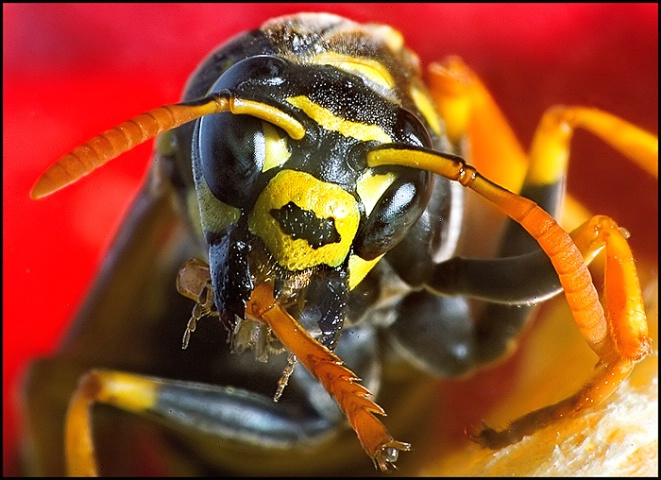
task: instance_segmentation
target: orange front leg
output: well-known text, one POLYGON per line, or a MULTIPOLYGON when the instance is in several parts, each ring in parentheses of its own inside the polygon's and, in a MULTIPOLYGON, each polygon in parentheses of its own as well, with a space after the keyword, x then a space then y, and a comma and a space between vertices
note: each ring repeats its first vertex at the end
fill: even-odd
MULTIPOLYGON (((529 232, 551 259, 559 276, 575 320, 584 338, 600 358, 594 378, 576 394, 554 405, 540 409, 517 420, 501 433, 491 429, 469 434, 479 443, 496 448, 512 443, 554 421, 601 402, 608 397, 629 374, 636 363, 650 353, 650 342, 642 296, 633 256, 626 241, 627 235, 608 217, 596 216, 572 232, 572 239, 539 207, 488 182, 469 166, 456 174, 456 179, 492 201, 529 232), (603 312, 586 266, 603 248, 606 258, 603 312)), ((548 110, 539 125, 527 160, 522 160, 518 143, 495 103, 475 74, 458 59, 454 58, 442 65, 433 65, 431 69, 431 92, 447 122, 451 140, 458 143, 463 135, 468 137, 471 157, 484 171, 491 166, 509 175, 512 166, 513 180, 503 178, 496 182, 518 192, 520 167, 523 163, 529 166, 523 182, 523 189, 562 185, 570 152, 569 143, 576 128, 586 129, 630 158, 643 169, 654 176, 658 175, 658 138, 615 116, 592 108, 559 106, 548 110)))
POLYGON ((295 355, 310 373, 321 382, 324 387, 335 399, 356 433, 364 449, 373 460, 375 465, 382 471, 386 471, 393 467, 400 451, 408 451, 411 445, 395 440, 375 415, 385 415, 384 410, 370 399, 371 393, 359 383, 359 379, 349 370, 337 356, 320 343, 309 336, 303 327, 277 303, 273 296, 272 286, 268 284, 260 284, 254 289, 246 308, 246 314, 257 320, 267 323, 284 346, 295 355))
POLYGON ((604 300, 606 314, 605 321, 589 322, 576 321, 583 336, 600 358, 593 377, 578 393, 555 404, 532 412, 512 422, 506 429, 499 431, 487 428, 481 431, 468 431, 469 437, 480 444, 493 448, 500 448, 518 441, 551 423, 603 402, 630 374, 636 363, 651 353, 651 340, 648 334, 648 326, 634 260, 623 232, 612 219, 602 216, 595 216, 573 232, 572 237, 586 260, 592 260, 600 250, 605 249, 606 253, 604 300))

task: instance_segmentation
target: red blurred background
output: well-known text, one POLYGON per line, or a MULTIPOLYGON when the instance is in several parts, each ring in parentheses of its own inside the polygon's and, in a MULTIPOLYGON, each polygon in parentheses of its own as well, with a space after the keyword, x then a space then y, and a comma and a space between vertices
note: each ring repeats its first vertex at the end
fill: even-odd
MULTIPOLYGON (((27 195, 37 176, 59 156, 98 133, 138 113, 163 104, 176 102, 189 73, 212 48, 235 33, 255 27, 270 17, 301 11, 301 4, 277 4, 163 5, 85 4, 3 4, 3 228, 3 474, 15 473, 12 460, 17 436, 15 404, 17 380, 29 359, 52 352, 104 257, 104 252, 148 168, 151 143, 142 146, 76 185, 42 201, 32 202, 27 195)), ((610 111, 656 133, 658 129, 658 4, 564 5, 486 5, 364 4, 306 4, 306 10, 333 12, 360 21, 388 23, 401 31, 410 47, 418 52, 424 64, 456 53, 481 75, 503 108, 524 145, 528 145, 537 122, 546 107, 559 103, 592 105, 610 111)), ((589 136, 579 132, 573 145, 568 184, 570 191, 596 211, 613 216, 631 231, 635 254, 655 261, 658 257, 658 183, 589 136)))

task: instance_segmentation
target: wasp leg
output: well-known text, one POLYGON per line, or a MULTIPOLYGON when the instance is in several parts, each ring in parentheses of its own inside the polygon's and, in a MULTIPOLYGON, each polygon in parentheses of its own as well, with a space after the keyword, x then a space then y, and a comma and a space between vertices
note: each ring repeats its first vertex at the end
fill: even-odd
MULTIPOLYGON (((435 296, 425 290, 409 294, 399 306, 399 318, 388 332, 399 346, 404 347, 412 361, 441 376, 458 376, 466 373, 473 368, 499 359, 511 349, 515 337, 525 323, 532 306, 557 294, 562 290, 557 274, 543 251, 537 250, 530 253, 495 259, 477 259, 456 257, 436 265, 429 263, 428 269, 403 270, 406 264, 397 259, 410 257, 413 253, 400 251, 388 258, 403 277, 415 277, 422 285, 442 296, 435 296), (476 298, 488 302, 478 316, 473 314, 466 297, 476 298)), ((614 345, 608 341, 608 330, 622 338, 616 341, 627 352, 623 355, 641 359, 648 347, 640 343, 646 339, 646 325, 634 262, 626 240, 625 235, 609 217, 595 216, 574 231, 571 235, 586 263, 590 263, 605 246, 607 259, 606 286, 606 312, 619 312, 611 316, 612 325, 600 324, 578 323, 584 338, 604 362, 611 363, 619 361, 614 355, 614 345)), ((528 238, 522 230, 511 224, 500 254, 515 254, 514 246, 525 249, 528 238)))
MULTIPOLYGON (((501 236, 499 249, 494 253, 497 258, 454 257, 436 264, 427 252, 433 252, 434 237, 449 227, 442 225, 414 226, 414 232, 385 256, 387 260, 401 278, 412 287, 426 289, 411 293, 399 304, 398 319, 388 332, 397 347, 413 363, 428 371, 444 377, 463 375, 478 367, 503 358, 514 346, 514 340, 529 317, 532 306, 560 293, 562 289, 559 279, 546 253, 539 248, 537 241, 515 222, 508 222, 501 236), (466 298, 484 301, 478 307, 466 298), (419 248, 422 238, 428 248, 419 248)), ((447 128, 453 129, 463 122, 455 136, 468 130, 474 135, 485 134, 487 124, 493 121, 495 133, 478 142, 475 149, 471 143, 471 157, 511 155, 514 159, 514 182, 509 185, 553 215, 558 212, 564 191, 564 183, 562 175, 547 184, 540 185, 521 175, 528 162, 502 114, 489 94, 474 75, 467 81, 470 71, 457 59, 453 59, 443 72, 460 77, 462 84, 445 81, 443 88, 457 84, 463 91, 446 93, 444 109, 452 116, 447 128), (470 96, 479 108, 471 107, 470 96), (467 109, 478 110, 467 113, 467 109)), ((423 218, 444 218, 442 201, 433 196, 423 218)), ((437 180, 434 195, 439 187, 445 192, 449 189, 437 180)), ((495 173, 504 179, 501 166, 495 173)), ((480 221, 480 229, 488 228, 480 221)), ((477 162, 486 166, 490 162, 477 162)))
POLYGON ((428 80, 431 95, 441 116, 445 121, 448 138, 459 151, 466 151, 467 146, 470 151, 470 160, 486 177, 512 191, 519 192, 528 167, 528 158, 503 114, 490 94, 477 75, 466 66, 459 57, 450 57, 442 63, 432 63, 429 68, 428 80), (464 142, 471 142, 468 146, 464 142), (506 161, 506 166, 501 161, 506 161))
MULTIPOLYGON (((654 177, 658 177, 658 137, 612 115, 594 108, 557 106, 548 110, 538 128, 529 155, 525 153, 500 109, 478 76, 466 66, 459 57, 450 57, 442 63, 432 63, 429 68, 429 79, 430 93, 446 125, 448 137, 458 150, 466 150, 467 143, 470 160, 486 178, 514 192, 519 192, 527 172, 543 180, 544 176, 559 177, 558 172, 565 172, 569 150, 568 143, 575 127, 585 128, 621 152, 654 177)), ((568 194, 564 204, 563 219, 580 217, 580 221, 572 221, 572 229, 589 216, 579 203, 568 194)))
MULTIPOLYGON (((528 318, 532 306, 561 292, 562 287, 551 262, 532 237, 516 223, 510 222, 501 241, 501 246, 495 259, 456 257, 436 264, 418 244, 404 240, 385 257, 401 278, 413 287, 425 289, 410 293, 399 305, 397 319, 387 331, 397 348, 414 364, 441 377, 464 375, 475 368, 502 358, 514 347, 514 340, 528 318), (481 300, 478 308, 469 298, 481 300)), ((522 191, 534 201, 553 212, 558 204, 557 199, 562 190, 562 181, 546 187, 524 185, 522 191)), ((433 228, 426 231, 431 236, 433 228)), ((433 235, 427 241, 433 241, 433 235)))
MULTIPOLYGON (((465 185, 479 191, 524 226, 535 238, 553 261, 555 270, 562 279, 567 298, 582 335, 599 357, 596 374, 592 380, 575 395, 556 404, 531 413, 512 423, 509 429, 499 432, 489 429, 471 435, 474 440, 491 447, 500 447, 517 441, 547 424, 602 401, 628 376, 635 363, 649 354, 650 344, 642 296, 633 257, 626 240, 627 236, 609 217, 596 216, 572 232, 573 240, 588 264, 605 246, 606 261, 604 293, 605 314, 596 298, 584 284, 591 283, 589 275, 569 245, 551 243, 563 242, 561 232, 552 226, 544 215, 537 215, 533 205, 527 205, 515 196, 506 195, 481 180, 479 186, 469 180, 465 185)), ((523 195, 527 189, 544 188, 561 182, 567 167, 569 144, 575 128, 580 127, 594 134, 631 159, 650 174, 657 176, 658 138, 610 114, 592 108, 559 106, 546 111, 535 135, 529 157, 529 166, 525 179, 523 195)), ((472 119, 473 109, 481 109, 499 128, 496 107, 475 75, 458 60, 452 60, 447 68, 439 67, 432 75, 437 81, 437 86, 432 88, 441 109, 445 108, 454 129, 471 137, 473 153, 481 151, 479 146, 495 142, 499 132, 483 132, 482 136, 473 136, 471 125, 480 121, 472 119), (475 85, 478 95, 464 91, 459 96, 468 105, 458 109, 446 84, 460 86, 462 77, 472 79, 467 83, 475 85), (445 97, 452 99, 443 106, 445 97), (482 102, 486 97, 488 108, 482 102)), ((492 157, 501 158, 514 143, 506 136, 504 150, 491 150, 492 157)), ((516 163, 521 159, 515 155, 516 163)))
POLYGON ((396 441, 381 422, 377 419, 375 415, 385 415, 385 411, 371 399, 372 393, 364 386, 359 383, 361 379, 346 367, 340 358, 308 334, 305 329, 274 300, 271 285, 264 283, 255 287, 246 308, 248 314, 267 323, 284 346, 299 359, 305 367, 324 387, 334 398, 356 433, 362 446, 372 459, 376 467, 383 471, 393 468, 398 458, 398 451, 410 451, 410 444, 396 441))
MULTIPOLYGON (((270 452, 285 452, 295 448, 309 449, 316 446, 322 448, 345 420, 334 401, 304 369, 295 369, 285 396, 276 403, 271 396, 231 386, 221 386, 204 383, 180 381, 105 369, 94 369, 82 376, 70 402, 65 423, 65 452, 68 474, 74 476, 99 475, 93 431, 93 405, 98 403, 113 406, 125 412, 131 412, 179 431, 188 432, 197 439, 210 438, 214 450, 225 447, 231 452, 242 452, 248 447, 261 450, 265 463, 270 452)), ((374 371, 376 341, 374 331, 365 327, 357 327, 348 331, 338 350, 365 378, 374 388, 378 388, 378 371, 374 371)), ((272 386, 276 392, 277 382, 274 378, 272 386)), ((230 457, 227 464, 231 467, 233 461, 230 457)))
POLYGON ((168 380, 109 370, 92 370, 82 378, 76 393, 72 399, 67 416, 65 443, 68 473, 74 476, 97 476, 98 472, 95 458, 92 432, 91 407, 94 403, 105 403, 129 412, 156 417, 184 428, 194 429, 203 434, 220 435, 225 438, 250 443, 257 443, 268 437, 274 444, 291 445, 327 434, 334 426, 327 420, 320 417, 305 418, 300 412, 290 411, 291 407, 280 403, 276 404, 270 399, 263 396, 232 388, 168 380))
POLYGON ((578 393, 555 404, 532 412, 512 422, 507 429, 500 431, 487 428, 479 432, 469 432, 469 436, 479 443, 492 448, 499 448, 516 442, 537 430, 553 422, 572 415, 581 410, 598 404, 603 401, 628 377, 636 363, 649 354, 651 347, 642 295, 638 281, 634 260, 626 240, 626 236, 609 217, 595 216, 574 232, 573 237, 580 249, 592 257, 605 247, 606 253, 606 262, 604 286, 604 299, 607 323, 579 324, 582 335, 599 357, 594 376, 578 393))
MULTIPOLYGON (((575 395, 556 404, 533 412, 513 422, 508 429, 501 432, 488 429, 472 436, 478 442, 491 447, 499 447, 515 442, 547 424, 604 401, 630 373, 636 363, 650 353, 650 345, 643 299, 633 256, 626 240, 628 233, 622 231, 612 219, 597 215, 572 232, 572 238, 588 264, 601 249, 605 249, 606 263, 604 274, 604 314, 600 314, 601 306, 595 301, 585 302, 575 309, 580 315, 575 315, 580 332, 588 344, 600 358, 593 379, 575 395), (583 311, 591 314, 583 316, 583 311)), ((655 160, 658 155, 657 141, 653 136, 611 115, 597 110, 580 107, 555 107, 545 114, 537 130, 530 152, 530 168, 526 178, 526 185, 539 185, 552 184, 564 175, 569 154, 569 143, 575 127, 582 127, 596 135, 632 159, 643 168, 656 176, 655 160)), ((573 261, 568 259, 559 261, 558 273, 574 271, 573 261)), ((572 280, 564 289, 580 291, 579 282, 572 280)), ((563 255, 564 249, 559 249, 558 254, 563 255)))
POLYGON ((39 359, 31 363, 21 386, 21 413, 22 427, 25 433, 21 443, 22 456, 25 460, 23 467, 27 476, 65 475, 63 451, 61 447, 63 427, 68 397, 77 379, 76 365, 61 359, 39 359))

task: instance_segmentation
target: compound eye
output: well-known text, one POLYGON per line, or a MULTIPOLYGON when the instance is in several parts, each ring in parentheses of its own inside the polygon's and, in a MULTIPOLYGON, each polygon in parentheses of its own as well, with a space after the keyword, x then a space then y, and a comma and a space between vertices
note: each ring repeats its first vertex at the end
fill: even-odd
POLYGON ((281 58, 267 55, 261 55, 248 58, 238 62, 227 69, 214 84, 211 88, 210 93, 225 91, 229 91, 240 97, 249 98, 265 97, 261 93, 279 85, 286 84, 291 63, 281 58))
POLYGON ((221 113, 203 117, 200 121, 198 144, 201 168, 204 178, 214 196, 224 203, 240 208, 250 206, 256 198, 257 183, 264 164, 264 156, 263 152, 264 136, 261 120, 247 115, 234 115, 230 113, 221 113))
POLYGON ((402 109, 397 119, 397 124, 394 130, 397 133, 396 142, 402 144, 422 147, 433 148, 433 142, 427 129, 418 117, 411 112, 407 110, 402 109))
POLYGON ((409 170, 401 172, 399 177, 393 182, 383 194, 366 220, 362 223, 354 244, 354 252, 365 260, 371 260, 385 253, 391 249, 405 237, 411 227, 418 219, 426 207, 433 183, 432 175, 425 171, 409 170))

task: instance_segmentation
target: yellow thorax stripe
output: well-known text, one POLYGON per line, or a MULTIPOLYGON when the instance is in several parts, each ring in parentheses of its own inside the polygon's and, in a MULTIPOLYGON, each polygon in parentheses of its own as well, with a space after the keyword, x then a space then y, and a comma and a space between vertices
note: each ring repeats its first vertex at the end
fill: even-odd
POLYGON ((287 102, 300 109, 313 120, 327 130, 336 131, 347 137, 353 138, 363 141, 377 141, 381 143, 392 143, 393 139, 378 125, 371 125, 350 121, 337 116, 326 108, 315 103, 306 96, 288 97, 287 102))

